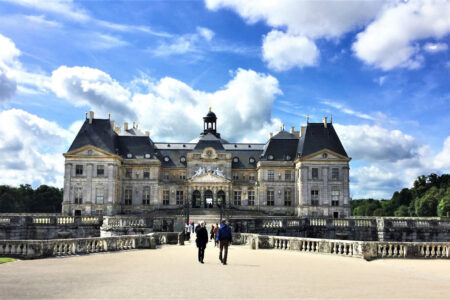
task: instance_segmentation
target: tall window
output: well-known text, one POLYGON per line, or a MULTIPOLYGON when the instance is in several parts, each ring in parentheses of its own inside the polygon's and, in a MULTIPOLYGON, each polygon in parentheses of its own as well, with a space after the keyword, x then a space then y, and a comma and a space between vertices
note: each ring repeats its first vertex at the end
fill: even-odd
POLYGON ((317 168, 312 168, 312 179, 318 179, 319 177, 319 169, 317 168))
POLYGON ((185 180, 186 178, 186 176, 184 172, 181 172, 179 176, 180 181, 181 180, 185 180))
POLYGON ((82 188, 80 187, 75 187, 74 190, 74 200, 75 204, 82 204, 83 200, 82 192, 82 188))
POLYGON ((143 203, 141 204, 145 205, 149 205, 150 203, 150 187, 146 186, 148 187, 144 187, 143 192, 143 197, 142 201, 143 203))
POLYGON ((234 205, 241 205, 241 191, 234 191, 234 205))
POLYGON ((233 176, 233 180, 238 180, 239 178, 239 177, 238 173, 235 172, 231 175, 233 176))
POLYGON ((124 199, 125 201, 125 205, 132 205, 132 189, 130 188, 126 188, 125 191, 124 199))
POLYGON ((290 189, 286 189, 284 192, 284 205, 287 206, 291 206, 292 204, 292 194, 290 189))
POLYGON ((274 181, 274 171, 272 170, 268 170, 268 181, 274 181))
POLYGON ((99 177, 104 176, 104 165, 97 165, 97 176, 99 177))
POLYGON ((332 190, 331 193, 332 206, 339 206, 339 201, 340 191, 338 190, 332 190))
POLYGON ((170 203, 170 194, 168 190, 164 190, 163 193, 163 205, 169 205, 170 203))
POLYGON ((78 176, 82 176, 83 174, 83 165, 76 165, 75 171, 75 175, 78 176))
POLYGON ((149 169, 144 169, 143 174, 143 178, 145 179, 149 179, 150 177, 150 173, 149 169))
POLYGON ((285 173, 285 179, 286 181, 290 181, 291 179, 291 171, 290 170, 286 170, 285 173))
POLYGON ((332 180, 339 180, 339 169, 337 168, 332 168, 332 172, 331 177, 332 180))
POLYGON ((249 176, 249 181, 254 181, 255 179, 255 174, 254 173, 250 173, 249 176))
POLYGON ((252 190, 249 190, 248 193, 248 205, 250 206, 254 206, 255 194, 256 193, 252 190))
POLYGON ((183 204, 183 200, 184 192, 181 190, 177 191, 176 192, 176 203, 177 205, 181 205, 183 204))
POLYGON ((272 190, 268 190, 267 193, 267 206, 274 206, 274 191, 272 190))
POLYGON ((163 180, 168 181, 169 179, 169 173, 168 172, 164 172, 163 176, 163 180))
POLYGON ((103 204, 104 202, 104 189, 102 188, 97 188, 96 191, 96 203, 99 204, 103 204))
POLYGON ((311 192, 311 205, 314 206, 318 206, 319 204, 319 190, 317 189, 312 189, 311 192))
POLYGON ((125 171, 125 177, 128 178, 132 178, 132 169, 130 168, 126 168, 125 171))

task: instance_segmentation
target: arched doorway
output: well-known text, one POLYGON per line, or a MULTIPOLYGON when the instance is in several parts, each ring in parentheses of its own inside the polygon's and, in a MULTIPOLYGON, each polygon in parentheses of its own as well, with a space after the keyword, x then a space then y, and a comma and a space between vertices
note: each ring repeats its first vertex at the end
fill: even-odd
POLYGON ((225 198, 225 192, 223 190, 219 190, 217 194, 217 205, 218 207, 222 207, 223 204, 224 206, 225 208, 225 203, 226 199, 225 198))
POLYGON ((201 195, 200 191, 196 190, 195 190, 192 195, 192 207, 195 208, 200 208, 201 206, 201 195))
POLYGON ((210 190, 206 190, 204 194, 204 207, 207 208, 212 208, 213 206, 213 192, 210 190))

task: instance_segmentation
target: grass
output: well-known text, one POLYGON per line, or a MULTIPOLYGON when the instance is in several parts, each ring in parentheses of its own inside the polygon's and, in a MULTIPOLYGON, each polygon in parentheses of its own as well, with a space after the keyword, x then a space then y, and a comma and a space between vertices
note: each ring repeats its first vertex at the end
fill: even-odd
POLYGON ((10 258, 6 258, 8 257, 4 258, 0 257, 0 264, 14 261, 16 259, 10 258))

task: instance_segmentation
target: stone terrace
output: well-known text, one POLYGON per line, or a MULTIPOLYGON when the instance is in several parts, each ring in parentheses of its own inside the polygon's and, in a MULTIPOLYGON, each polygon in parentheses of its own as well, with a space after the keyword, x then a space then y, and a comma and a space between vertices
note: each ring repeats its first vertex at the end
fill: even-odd
POLYGON ((169 245, 156 249, 137 250, 35 260, 19 261, 0 265, 0 299, 23 298, 179 298, 196 299, 203 298, 361 298, 446 298, 450 293, 450 260, 421 260, 382 259, 370 262, 363 260, 340 256, 319 255, 295 251, 267 250, 250 250, 248 246, 231 246, 229 253, 229 265, 222 266, 217 259, 218 250, 209 242, 206 253, 204 266, 196 261, 196 249, 194 243, 187 242, 185 246, 169 245))

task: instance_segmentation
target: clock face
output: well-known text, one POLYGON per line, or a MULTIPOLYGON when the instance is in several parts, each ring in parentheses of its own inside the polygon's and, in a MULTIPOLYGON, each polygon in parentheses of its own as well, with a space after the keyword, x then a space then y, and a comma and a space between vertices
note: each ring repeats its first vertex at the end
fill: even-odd
POLYGON ((212 151, 211 150, 207 150, 206 153, 207 156, 210 157, 212 156, 212 151))

